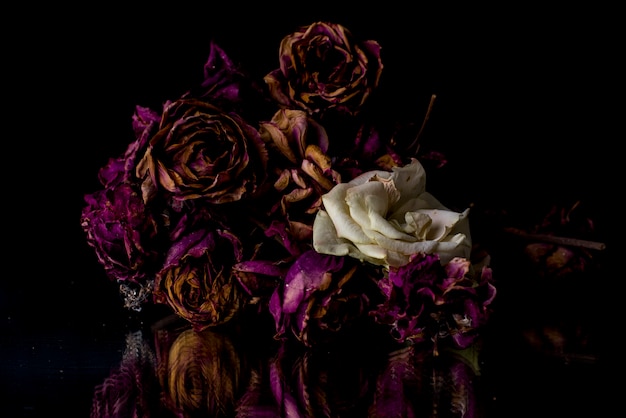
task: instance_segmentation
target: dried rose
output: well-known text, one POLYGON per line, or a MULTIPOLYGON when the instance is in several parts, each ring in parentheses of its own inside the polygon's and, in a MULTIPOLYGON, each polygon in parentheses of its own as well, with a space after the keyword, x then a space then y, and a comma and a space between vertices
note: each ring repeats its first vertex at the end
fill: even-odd
POLYGON ((287 272, 284 283, 275 289, 269 303, 269 309, 275 321, 277 339, 294 337, 305 345, 311 347, 328 341, 339 336, 367 318, 368 311, 381 297, 374 280, 375 275, 364 266, 350 258, 325 255, 309 250, 296 259, 287 272))
POLYGON ((160 190, 176 201, 184 201, 192 199, 202 199, 210 203, 224 203, 238 201, 243 198, 251 196, 258 192, 266 176, 267 152, 258 132, 235 113, 227 113, 206 102, 190 98, 183 98, 165 105, 159 129, 150 140, 149 147, 137 167, 137 176, 143 180, 142 189, 145 202, 151 201, 160 190))
POLYGON ((289 241, 288 246, 304 243, 309 248, 312 234, 312 224, 315 214, 321 205, 321 195, 329 191, 336 183, 340 182, 340 175, 331 168, 331 158, 326 154, 329 144, 325 128, 301 110, 282 109, 276 112, 270 121, 261 123, 260 134, 270 150, 274 152, 271 162, 271 166, 276 175, 273 187, 276 197, 269 212, 273 216, 275 224, 284 224, 283 230, 288 231, 289 241))
POLYGON ((106 273, 111 280, 118 281, 131 281, 139 284, 144 283, 155 273, 159 266, 159 248, 155 247, 157 231, 157 223, 145 207, 139 192, 128 183, 121 183, 85 196, 87 206, 82 210, 81 224, 87 235, 87 243, 94 248, 98 260, 104 267, 106 273))
POLYGON ((380 323, 389 325, 391 335, 399 342, 411 341, 415 343, 432 342, 436 354, 440 345, 445 343, 454 348, 465 349, 475 342, 489 315, 489 306, 495 298, 496 290, 492 283, 491 269, 487 265, 475 270, 468 259, 454 258, 443 267, 437 255, 420 253, 411 257, 409 263, 399 268, 391 268, 388 275, 379 281, 379 285, 388 299, 369 313, 380 323))
POLYGON ((314 145, 320 148, 322 153, 327 152, 329 145, 329 141, 325 130, 323 126, 307 115, 303 110, 281 109, 275 113, 270 121, 261 123, 260 131, 263 140, 267 143, 287 160, 292 165, 298 166, 302 160, 306 158, 306 149, 308 145, 314 145))
POLYGON ((391 172, 377 170, 364 173, 347 183, 338 184, 328 193, 322 196, 324 210, 318 211, 313 227, 313 246, 320 253, 342 256, 346 255, 376 264, 397 267, 407 263, 411 255, 422 252, 438 254, 444 264, 456 256, 468 258, 471 250, 471 241, 468 217, 469 209, 459 213, 449 210, 425 189, 425 172, 418 160, 412 158, 412 162, 402 167, 394 167, 391 172))
POLYGON ((168 304, 176 314, 190 322, 196 330, 200 330, 226 323, 238 314, 245 303, 244 293, 238 286, 236 277, 232 271, 233 265, 241 261, 242 249, 240 241, 230 232, 222 230, 199 229, 181 235, 169 250, 162 270, 157 274, 154 292, 156 302, 168 304))
POLYGON ((278 212, 285 216, 289 213, 292 220, 304 220, 303 216, 314 214, 318 208, 321 195, 331 189, 341 178, 331 167, 330 157, 325 154, 328 148, 328 139, 325 129, 304 112, 297 110, 284 109, 278 111, 273 117, 271 121, 261 123, 260 133, 269 148, 276 151, 278 156, 274 159, 272 166, 277 173, 277 177, 274 183, 274 189, 280 197, 279 202, 272 208, 271 212, 278 212))
POLYGON ((98 260, 111 280, 119 283, 126 307, 139 311, 151 295, 154 276, 160 266, 164 249, 159 234, 163 234, 162 219, 146 207, 141 195, 140 182, 134 175, 135 165, 147 146, 149 136, 157 126, 159 118, 157 114, 149 109, 138 106, 133 117, 133 127, 136 137, 135 141, 131 142, 123 155, 117 158, 112 158, 99 170, 98 177, 104 188, 84 197, 86 204, 81 213, 81 226, 87 237, 87 242, 95 251, 98 260))
POLYGON ((280 67, 265 76, 265 80, 274 99, 283 107, 303 109, 309 113, 322 113, 328 109, 335 109, 342 113, 357 114, 372 92, 378 85, 383 68, 380 52, 380 45, 373 40, 358 41, 346 27, 335 23, 316 22, 284 37, 280 45, 279 56, 280 67))

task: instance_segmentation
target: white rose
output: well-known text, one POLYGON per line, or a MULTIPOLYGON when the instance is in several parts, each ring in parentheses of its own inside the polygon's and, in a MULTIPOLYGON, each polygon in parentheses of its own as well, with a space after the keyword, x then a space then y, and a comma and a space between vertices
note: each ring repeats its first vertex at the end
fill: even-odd
POLYGON ((324 209, 319 211, 313 224, 313 246, 318 253, 352 257, 379 265, 394 267, 405 265, 411 255, 419 252, 439 254, 442 264, 446 264, 454 257, 470 258, 471 240, 468 217, 469 209, 461 213, 449 210, 425 190, 425 170, 417 159, 413 159, 410 163, 402 167, 394 167, 391 172, 377 170, 364 173, 347 183, 340 183, 322 197, 324 209))

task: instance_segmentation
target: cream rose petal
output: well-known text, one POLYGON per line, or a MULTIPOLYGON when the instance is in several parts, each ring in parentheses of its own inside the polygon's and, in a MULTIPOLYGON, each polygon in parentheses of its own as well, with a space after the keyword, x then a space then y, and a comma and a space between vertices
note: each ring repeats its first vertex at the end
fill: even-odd
POLYGON ((412 242, 396 240, 391 239, 381 234, 377 234, 376 233, 375 239, 376 243, 387 250, 406 255, 410 255, 421 252, 431 253, 437 245, 437 241, 414 241, 412 242))
POLYGON ((390 199, 389 190, 383 183, 375 181, 371 181, 361 185, 353 187, 347 190, 345 201, 349 208, 350 217, 362 228, 366 234, 369 229, 376 231, 391 238, 413 241, 416 240, 412 236, 408 235, 397 229, 385 218, 387 214, 390 199))
POLYGON ((395 219, 400 222, 404 219, 404 215, 408 212, 414 212, 423 209, 433 209, 450 210, 442 204, 433 196, 429 192, 425 192, 417 196, 412 197, 409 199, 403 199, 401 204, 399 203, 393 206, 390 210, 391 214, 389 215, 389 219, 395 219))
POLYGON ((411 235, 417 239, 422 240, 426 239, 428 229, 432 223, 432 220, 427 214, 419 212, 407 212, 405 215, 405 223, 401 223, 395 220, 390 221, 398 228, 402 230, 406 233, 411 235))
MULTIPOLYGON (((432 221, 430 225, 425 229, 426 235, 421 239, 430 240, 441 240, 447 236, 452 229, 462 218, 462 214, 455 212, 435 209, 429 210, 424 209, 417 212, 420 214, 427 215, 432 221)), ((412 213, 407 213, 406 216, 412 217, 412 213)))
POLYGON ((319 210, 313 224, 313 246, 316 251, 320 253, 341 256, 349 255, 354 251, 355 247, 348 241, 338 237, 334 223, 324 210, 319 210))
POLYGON ((388 250, 386 259, 384 261, 384 265, 391 267, 400 267, 405 265, 409 262, 410 256, 403 254, 393 251, 388 250))
POLYGON ((335 227, 338 238, 344 238, 353 242, 364 243, 369 243, 369 240, 362 230, 360 226, 351 218, 348 205, 346 203, 345 199, 347 191, 351 186, 346 183, 336 185, 331 191, 321 197, 327 213, 335 227))
POLYGON ((460 257, 469 259, 471 251, 471 244, 468 240, 467 236, 463 234, 457 234, 444 241, 438 243, 435 250, 438 254, 443 265, 444 265, 456 257, 460 257))
POLYGON ((424 168, 417 159, 413 158, 409 164, 401 167, 393 167, 391 177, 396 187, 399 191, 401 196, 398 205, 402 205, 407 200, 425 193, 426 176, 424 168))
POLYGON ((374 264, 380 265, 385 264, 388 257, 388 251, 378 245, 374 244, 356 244, 356 248, 360 251, 361 255, 355 257, 360 259, 372 262, 374 264))
POLYGON ((391 266, 400 266, 406 264, 410 255, 422 252, 427 253, 437 253, 441 260, 442 264, 445 264, 455 257, 469 257, 471 249, 464 234, 457 234, 444 241, 430 241, 406 242, 391 240, 381 235, 377 238, 377 244, 388 251, 387 263, 391 266), (395 253, 394 257, 389 256, 395 253), (395 262, 401 264, 393 264, 395 262))

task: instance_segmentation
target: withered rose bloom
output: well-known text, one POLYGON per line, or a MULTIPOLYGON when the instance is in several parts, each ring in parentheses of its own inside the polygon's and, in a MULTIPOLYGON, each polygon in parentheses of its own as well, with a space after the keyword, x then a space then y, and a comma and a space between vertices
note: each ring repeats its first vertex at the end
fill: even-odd
POLYGON ((490 305, 496 294, 492 281, 491 268, 484 266, 474 270, 468 259, 456 257, 444 266, 436 254, 418 253, 411 257, 409 263, 399 268, 391 268, 388 275, 377 282, 386 296, 387 300, 369 313, 380 323, 389 325, 392 337, 399 342, 407 342, 432 344, 434 354, 438 353, 439 346, 444 345, 458 349, 466 349, 476 341, 489 315, 490 305))
MULTIPOLYGON (((299 110, 283 109, 275 113, 270 121, 261 123, 260 133, 262 138, 269 148, 276 151, 277 155, 276 160, 271 164, 277 172, 278 179, 274 184, 274 188, 284 194, 280 204, 281 211, 286 214, 289 210, 291 205, 304 200, 317 202, 322 194, 327 192, 337 183, 341 181, 340 175, 332 168, 331 157, 327 155, 329 144, 328 136, 323 126, 308 116, 305 112, 299 110)), ((309 203, 309 207, 302 208, 305 212, 314 213, 318 207, 314 204, 309 203)))
POLYGON ((337 339, 355 329, 366 320, 370 309, 378 302, 382 300, 380 292, 376 285, 374 272, 352 258, 324 255, 311 250, 302 254, 289 268, 282 286, 277 287, 271 297, 268 307, 275 320, 277 339, 294 337, 304 345, 310 347, 337 339))
POLYGON ((333 109, 350 115, 358 113, 374 89, 378 86, 383 67, 380 52, 380 46, 376 41, 368 40, 363 41, 356 39, 350 31, 340 24, 323 22, 317 22, 301 28, 297 31, 283 38, 279 51, 279 67, 266 75, 265 80, 272 96, 282 107, 302 109, 310 113, 323 113, 328 109, 333 109))
POLYGON ((326 153, 329 147, 329 140, 326 131, 323 126, 313 119, 305 112, 301 110, 289 109, 279 109, 272 117, 270 121, 261 122, 260 132, 263 139, 268 144, 271 149, 275 149, 279 155, 291 165, 299 166, 302 160, 306 158, 306 150, 307 146, 312 145, 318 147, 322 153, 326 153))
POLYGON ((262 122, 259 131, 263 140, 266 144, 270 158, 268 168, 273 180, 272 186, 263 199, 266 216, 263 227, 265 238, 256 242, 255 259, 243 261, 234 267, 243 285, 249 293, 257 295, 259 290, 274 292, 275 284, 283 281, 287 269, 294 259, 312 248, 312 223, 321 203, 321 195, 331 189, 340 179, 338 174, 331 168, 331 159, 326 153, 328 146, 328 137, 324 128, 303 110, 280 109, 273 116, 271 120, 262 122), (263 283, 272 283, 271 288, 263 283), (270 241, 275 245, 268 245, 270 241))
POLYGON ((119 282, 122 288, 129 290, 124 296, 126 306, 139 311, 143 303, 148 299, 154 275, 160 266, 163 249, 160 244, 161 222, 145 205, 141 195, 140 184, 134 174, 134 167, 139 155, 146 149, 148 135, 155 125, 158 116, 147 109, 138 107, 133 119, 133 126, 137 139, 131 143, 120 158, 112 158, 98 171, 99 179, 104 188, 84 197, 86 204, 81 213, 81 226, 87 237, 87 242, 95 251, 98 260, 111 280, 119 282))
POLYGON ((138 284, 144 283, 155 273, 158 268, 159 253, 154 241, 157 234, 157 222, 146 209, 139 191, 128 183, 121 183, 85 196, 86 206, 82 212, 82 226, 87 235, 87 243, 94 249, 99 262, 103 265, 108 277, 115 281, 132 281, 138 284))
POLYGON ((198 229, 183 234, 175 241, 167 254, 163 269, 157 274, 154 292, 156 302, 168 304, 176 314, 190 322, 196 331, 226 323, 238 314, 245 303, 245 295, 238 286, 237 279, 231 270, 234 264, 241 261, 242 249, 240 241, 230 232, 223 230, 198 229))
POLYGON ((436 253, 444 264, 456 256, 469 257, 472 244, 468 218, 469 208, 460 213, 450 210, 426 190, 426 177, 424 167, 414 157, 408 165, 392 167, 391 171, 377 170, 366 172, 346 183, 338 184, 329 192, 321 197, 325 208, 317 212, 313 228, 313 246, 320 253, 342 256, 346 255, 378 265, 396 267, 406 264, 412 255, 421 252, 436 253))
POLYGON ((259 191, 266 177, 267 152, 257 130, 235 113, 228 113, 204 101, 188 97, 165 104, 159 129, 151 138, 147 149, 136 170, 137 176, 143 180, 142 189, 145 202, 151 202, 157 194, 162 193, 176 201, 198 199, 215 204, 234 202, 253 195, 259 191))
POLYGON ((274 221, 274 226, 266 229, 271 234, 280 230, 286 231, 287 237, 281 237, 287 248, 302 246, 311 248, 312 225, 315 214, 321 205, 321 196, 329 191, 337 183, 341 181, 340 175, 332 168, 331 159, 327 154, 329 143, 325 128, 301 110, 281 109, 275 113, 270 121, 261 122, 260 133, 270 152, 270 169, 273 174, 273 199, 270 203, 269 215, 274 221))

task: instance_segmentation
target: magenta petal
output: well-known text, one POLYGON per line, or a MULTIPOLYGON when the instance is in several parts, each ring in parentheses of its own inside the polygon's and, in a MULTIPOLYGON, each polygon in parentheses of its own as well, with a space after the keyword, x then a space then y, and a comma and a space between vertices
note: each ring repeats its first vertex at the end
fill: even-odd
POLYGON ((285 281, 283 299, 283 311, 286 313, 293 313, 297 311, 299 305, 309 294, 318 289, 328 274, 339 271, 343 265, 343 258, 339 257, 324 255, 312 250, 305 253, 297 259, 288 272, 285 281))
POLYGON ((283 269, 279 266, 273 261, 263 260, 250 260, 235 264, 232 268, 236 271, 251 273, 255 273, 262 274, 270 276, 279 277, 283 275, 283 269))
POLYGON ((269 311, 274 319, 276 326, 276 330, 278 334, 282 334, 285 330, 284 324, 282 320, 283 316, 281 298, 282 288, 276 288, 272 294, 269 301, 269 311))
POLYGON ((461 258, 453 258, 445 267, 448 278, 452 278, 459 279, 463 278, 469 271, 470 267, 470 263, 469 260, 461 258))

